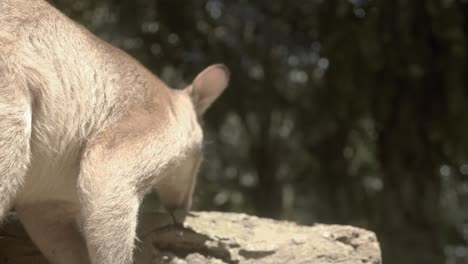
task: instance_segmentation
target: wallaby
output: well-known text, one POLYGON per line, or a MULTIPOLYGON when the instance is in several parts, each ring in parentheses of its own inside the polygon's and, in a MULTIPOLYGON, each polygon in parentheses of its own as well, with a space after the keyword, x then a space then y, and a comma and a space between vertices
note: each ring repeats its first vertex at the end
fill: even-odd
POLYGON ((167 85, 143 66, 124 52, 106 43, 62 14, 44 0, 0 0, 0 221, 13 208, 33 241, 51 263, 68 264, 132 264, 138 209, 144 195, 154 190, 158 192, 164 206, 169 210, 190 208, 197 174, 202 157, 202 132, 199 121, 205 111, 220 95, 228 84, 229 72, 224 65, 212 65, 199 74, 189 86, 182 90, 169 89, 167 85))

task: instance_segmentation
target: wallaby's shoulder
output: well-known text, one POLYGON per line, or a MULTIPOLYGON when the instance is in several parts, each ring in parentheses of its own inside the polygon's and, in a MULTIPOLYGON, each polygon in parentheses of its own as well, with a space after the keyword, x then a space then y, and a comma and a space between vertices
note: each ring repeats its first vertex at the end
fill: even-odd
POLYGON ((82 43, 86 44, 93 43, 104 43, 86 29, 62 13, 57 9, 44 0, 0 0, 0 41, 10 38, 10 42, 16 42, 20 45, 23 44, 40 44, 49 45, 49 48, 59 48, 58 43, 63 43, 69 45, 73 42, 77 44, 82 43))
POLYGON ((44 51, 48 48, 54 47, 59 41, 68 42, 65 36, 72 34, 76 35, 75 32, 84 31, 80 26, 76 24, 44 0, 0 0, 0 46, 2 46, 0 53, 4 59, 14 56, 18 57, 19 63, 26 57, 31 56, 34 50, 41 50, 44 57, 44 51))
POLYGON ((80 64, 92 65, 106 69, 114 73, 125 72, 131 73, 133 69, 123 65, 133 65, 136 71, 141 70, 141 65, 127 54, 102 40, 84 27, 69 18, 44 0, 0 0, 0 56, 0 60, 7 62, 13 60, 18 64, 30 68, 37 68, 40 64, 43 69, 45 64, 50 64, 57 60, 62 67, 82 69, 80 64))
POLYGON ((21 34, 23 29, 26 27, 36 25, 53 17, 57 17, 60 13, 56 9, 46 2, 42 0, 0 0, 0 31, 21 34))

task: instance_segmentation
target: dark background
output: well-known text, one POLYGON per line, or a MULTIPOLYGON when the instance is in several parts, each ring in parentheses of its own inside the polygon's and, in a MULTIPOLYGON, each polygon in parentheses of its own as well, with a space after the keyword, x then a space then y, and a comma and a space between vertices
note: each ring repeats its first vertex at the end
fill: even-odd
POLYGON ((131 0, 123 1, 101 0, 52 0, 54 5, 104 39, 129 52, 173 87, 183 88, 202 69, 212 63, 223 62, 231 69, 231 83, 227 91, 206 116, 206 158, 197 189, 194 209, 244 212, 270 218, 291 220, 303 224, 326 223, 355 225, 375 231, 382 246, 384 264, 415 264, 468 263, 467 249, 468 229, 468 131, 468 69, 467 50, 468 28, 468 0, 462 0, 240 0, 131 0))

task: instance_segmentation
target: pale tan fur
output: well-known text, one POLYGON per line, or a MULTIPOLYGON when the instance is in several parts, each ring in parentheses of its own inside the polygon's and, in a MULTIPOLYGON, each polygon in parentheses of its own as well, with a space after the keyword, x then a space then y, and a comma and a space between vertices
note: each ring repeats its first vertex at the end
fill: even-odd
POLYGON ((183 90, 172 90, 162 81, 125 53, 100 40, 82 27, 67 18, 43 0, 0 0, 0 221, 11 208, 15 208, 28 233, 51 263, 132 264, 138 207, 144 195, 156 189, 168 210, 189 209, 200 163, 203 134, 198 121, 206 110, 226 88, 229 76, 227 69, 221 65, 213 65, 198 75, 190 86, 183 90))

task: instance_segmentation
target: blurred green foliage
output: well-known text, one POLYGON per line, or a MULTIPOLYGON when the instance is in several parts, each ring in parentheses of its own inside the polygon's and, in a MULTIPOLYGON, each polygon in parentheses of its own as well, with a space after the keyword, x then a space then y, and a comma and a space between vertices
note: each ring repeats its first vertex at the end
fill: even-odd
POLYGON ((173 86, 183 88, 198 72, 211 63, 224 62, 232 71, 232 79, 229 89, 206 116, 206 160, 199 180, 195 209, 236 211, 311 224, 318 222, 357 225, 376 231, 382 245, 385 263, 451 263, 468 263, 468 207, 468 142, 467 129, 468 69, 467 64, 468 0, 299 0, 257 0, 125 0, 52 0, 54 5, 104 39, 127 51, 173 86))

